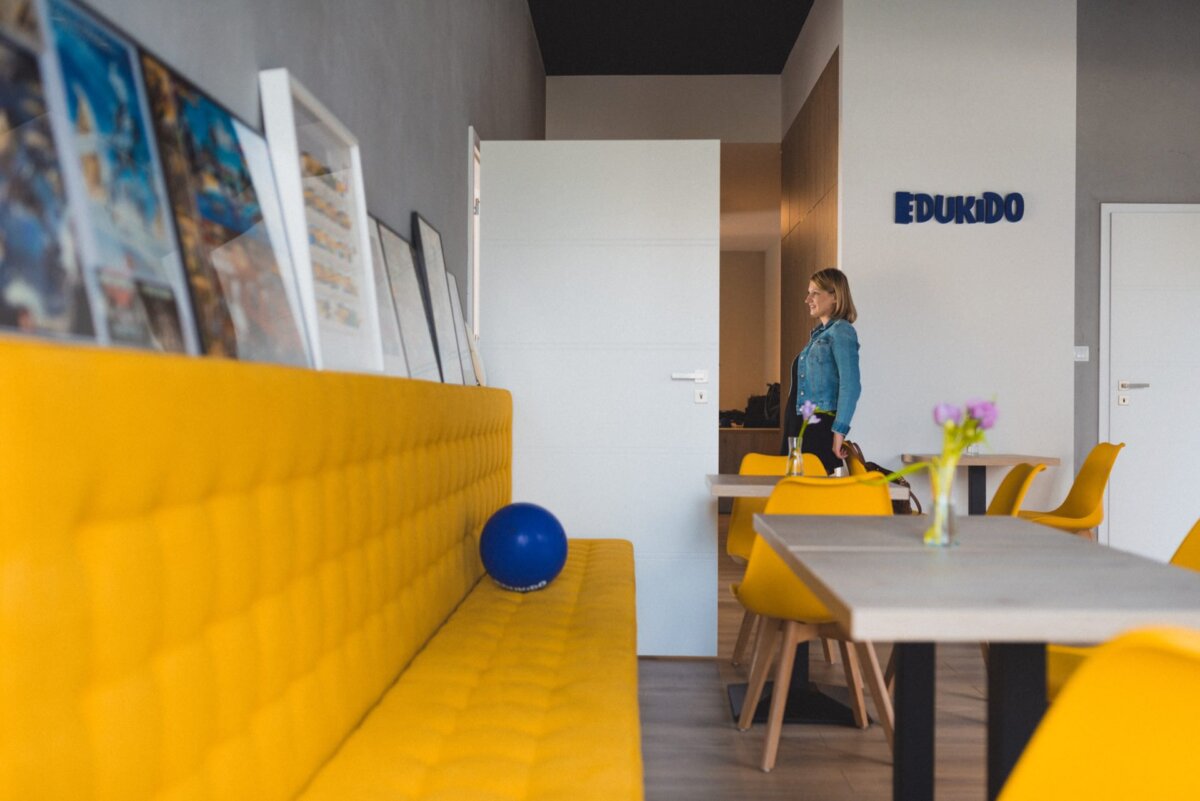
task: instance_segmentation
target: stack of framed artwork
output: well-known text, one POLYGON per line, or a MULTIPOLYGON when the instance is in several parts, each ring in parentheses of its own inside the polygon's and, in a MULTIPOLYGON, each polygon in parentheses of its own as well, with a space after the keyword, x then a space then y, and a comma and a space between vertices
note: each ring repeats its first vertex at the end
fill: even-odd
POLYGON ((300 271, 299 284, 317 368, 383 371, 383 360, 374 280, 370 264, 371 246, 357 139, 310 93, 283 68, 260 72, 260 87, 265 129, 283 205, 284 218, 294 259, 312 268, 300 271))
POLYGON ((447 383, 483 383, 482 368, 463 320, 455 278, 447 273, 440 234, 425 218, 414 212, 410 242, 367 213, 358 143, 352 134, 284 68, 259 74, 265 134, 259 133, 157 56, 144 50, 115 26, 76 0, 0 0, 0 331, 287 365, 375 372, 447 383))

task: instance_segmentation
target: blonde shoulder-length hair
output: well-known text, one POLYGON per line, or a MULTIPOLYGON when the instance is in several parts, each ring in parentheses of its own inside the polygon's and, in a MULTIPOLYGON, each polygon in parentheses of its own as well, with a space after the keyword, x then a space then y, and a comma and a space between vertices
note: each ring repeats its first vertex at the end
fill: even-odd
POLYGON ((835 299, 835 304, 831 317, 835 319, 844 319, 851 324, 857 320, 857 312, 852 297, 847 277, 839 268, 828 268, 819 271, 812 276, 811 280, 820 290, 832 293, 835 299))

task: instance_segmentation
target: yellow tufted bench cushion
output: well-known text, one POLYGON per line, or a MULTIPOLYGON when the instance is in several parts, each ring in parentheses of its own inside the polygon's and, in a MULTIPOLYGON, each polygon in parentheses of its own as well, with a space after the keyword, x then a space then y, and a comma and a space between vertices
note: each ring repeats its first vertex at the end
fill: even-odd
MULTIPOLYGON (((397 679, 453 612, 465 636, 515 643, 486 615, 466 612, 499 591, 482 582, 477 537, 489 515, 511 499, 511 396, 495 390, 0 338, 0 711, 0 799, 86 801, 182 801, 295 798, 339 749, 397 679)), ((594 647, 580 614, 631 579, 592 581, 590 556, 582 568, 573 607, 561 629, 551 595, 496 601, 519 604, 515 619, 546 615, 545 648, 594 647)), ((437 738, 436 709, 427 702, 425 723, 409 733, 437 738)), ((579 710, 588 702, 565 689, 559 698, 579 710)), ((459 720, 486 709, 487 697, 479 695, 459 720)), ((627 708, 617 712, 622 731, 629 729, 627 708)), ((596 629, 596 643, 607 643, 610 631, 596 629)), ((596 661, 596 673, 607 673, 611 663, 596 661)))
POLYGON ((632 546, 624 540, 571 540, 568 562, 559 577, 545 590, 523 594, 502 590, 487 578, 478 585, 303 795, 304 801, 338 801, 346 799, 513 801, 606 801, 642 798, 642 771, 637 694, 636 632, 632 546))

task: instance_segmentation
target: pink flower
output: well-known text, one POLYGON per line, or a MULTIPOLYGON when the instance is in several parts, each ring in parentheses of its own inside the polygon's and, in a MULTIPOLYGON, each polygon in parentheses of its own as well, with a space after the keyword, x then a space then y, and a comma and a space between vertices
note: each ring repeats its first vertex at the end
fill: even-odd
POLYGON ((969 416, 977 420, 981 429, 987 430, 993 427, 998 417, 998 411, 995 404, 990 401, 974 399, 967 402, 966 409, 969 416))
POLYGON ((962 419, 962 409, 950 403, 941 403, 934 407, 933 414, 933 418, 936 424, 943 427, 947 422, 960 423, 962 419))

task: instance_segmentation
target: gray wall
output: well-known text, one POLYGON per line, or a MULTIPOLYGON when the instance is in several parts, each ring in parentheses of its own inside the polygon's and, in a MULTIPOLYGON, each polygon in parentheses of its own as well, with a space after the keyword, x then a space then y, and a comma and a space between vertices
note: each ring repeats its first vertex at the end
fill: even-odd
POLYGON ((1100 202, 1200 202, 1200 4, 1192 0, 1157 0, 1134 3, 1124 0, 1078 0, 1077 162, 1076 195, 1076 343, 1091 346, 1092 361, 1076 364, 1075 448, 1077 465, 1097 439, 1099 375, 1100 202))
POLYGON ((418 210, 442 233, 448 267, 458 278, 461 293, 466 288, 468 201, 468 125, 473 125, 483 139, 543 139, 545 118, 545 75, 526 0, 140 0, 91 0, 94 7, 242 117, 260 127, 257 74, 260 69, 285 66, 357 136, 361 147, 368 209, 408 238, 411 211, 418 210))

